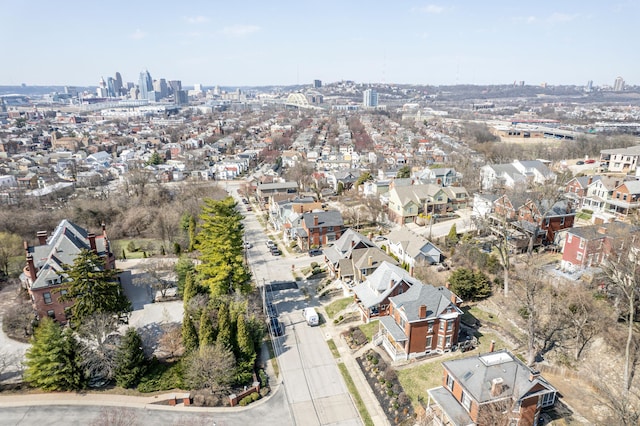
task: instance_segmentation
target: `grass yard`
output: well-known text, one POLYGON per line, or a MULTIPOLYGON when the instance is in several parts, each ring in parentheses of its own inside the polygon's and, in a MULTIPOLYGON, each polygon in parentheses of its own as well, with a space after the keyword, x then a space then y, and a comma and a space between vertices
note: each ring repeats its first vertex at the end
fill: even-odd
POLYGON ((327 344, 334 358, 338 359, 339 357, 340 359, 340 354, 335 343, 333 339, 329 339, 328 341, 327 339, 327 344))
MULTIPOLYGON (((140 259, 145 257, 151 257, 154 255, 161 254, 163 244, 161 240, 138 238, 140 239, 122 239, 113 241, 113 251, 115 256, 119 259, 123 258, 123 252, 126 259, 140 259)), ((165 246, 165 253, 167 253, 174 248, 169 249, 165 246)))
POLYGON ((410 398, 414 407, 420 401, 428 399, 427 390, 442 385, 443 369, 442 362, 469 356, 475 356, 479 354, 489 352, 489 347, 492 340, 495 341, 495 350, 507 348, 507 345, 498 336, 491 333, 485 333, 479 339, 479 347, 470 352, 463 353, 458 351, 446 354, 414 367, 397 370, 398 378, 405 392, 410 398))
POLYGON ((325 310, 330 319, 334 319, 335 315, 346 308, 349 304, 353 302, 353 297, 347 297, 340 299, 336 300, 325 306, 325 310))
POLYGON ((361 418, 363 422, 366 426, 375 426, 359 393, 357 388, 344 363, 338 363, 338 366, 347 386, 349 392, 352 396, 361 418))
POLYGON ((269 354, 269 358, 271 362, 272 366, 274 370, 274 374, 276 378, 279 376, 279 364, 278 364, 273 345, 272 341, 269 338, 267 341, 266 339, 266 344, 269 354))
POLYGON ((379 327, 378 319, 370 322, 366 324, 363 324, 359 326, 360 330, 364 333, 368 341, 371 342, 372 340, 373 335, 378 331, 379 327))

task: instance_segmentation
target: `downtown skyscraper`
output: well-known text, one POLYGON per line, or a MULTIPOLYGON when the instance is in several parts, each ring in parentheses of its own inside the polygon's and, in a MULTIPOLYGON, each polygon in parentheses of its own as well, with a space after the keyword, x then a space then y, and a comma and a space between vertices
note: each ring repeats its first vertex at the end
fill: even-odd
POLYGON ((149 94, 154 91, 153 85, 153 81, 149 72, 146 70, 140 73, 139 82, 139 99, 149 99, 149 94))

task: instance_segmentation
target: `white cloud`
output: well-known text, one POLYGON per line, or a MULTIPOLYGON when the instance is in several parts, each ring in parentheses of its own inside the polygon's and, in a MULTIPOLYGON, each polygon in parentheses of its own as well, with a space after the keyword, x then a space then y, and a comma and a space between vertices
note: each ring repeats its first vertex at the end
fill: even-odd
POLYGON ((519 17, 514 17, 513 20, 514 22, 519 23, 533 24, 533 23, 537 22, 537 18, 534 16, 517 16, 519 17))
POLYGON ((557 23, 568 22, 573 20, 577 18, 578 15, 571 15, 567 14, 559 13, 556 12, 547 18, 547 21, 551 23, 557 23))
POLYGON ((131 35, 130 33, 130 38, 137 40, 145 38, 148 34, 145 32, 139 29, 136 29, 131 35))
POLYGON ((417 9, 420 12, 430 14, 439 14, 443 12, 444 11, 444 7, 437 5, 433 4, 429 4, 429 5, 424 6, 417 9))
POLYGON ((221 33, 227 36, 232 37, 241 37, 249 35, 256 32, 260 30, 260 26, 250 25, 233 25, 235 26, 230 26, 222 28, 221 33))
POLYGON ((206 16, 198 15, 199 16, 184 17, 185 21, 186 21, 191 24, 199 24, 209 22, 210 19, 206 16))

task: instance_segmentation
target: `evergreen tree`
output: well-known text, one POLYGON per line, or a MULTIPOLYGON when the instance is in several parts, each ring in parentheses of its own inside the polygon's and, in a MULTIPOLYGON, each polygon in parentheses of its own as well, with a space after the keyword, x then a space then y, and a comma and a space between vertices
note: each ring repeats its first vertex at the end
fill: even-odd
MULTIPOLYGON (((186 279, 188 274, 191 273, 192 275, 191 279, 193 279, 193 275, 195 272, 195 267, 193 261, 187 257, 181 256, 176 263, 175 267, 175 271, 177 276, 177 283, 178 293, 184 300, 184 292, 186 285, 186 279)), ((195 289, 194 292, 195 295, 195 289)))
POLYGON ((398 169, 396 176, 398 179, 405 178, 409 178, 411 175, 411 168, 408 166, 406 165, 398 169))
POLYGON ((237 333, 236 331, 237 348, 238 346, 239 355, 238 359, 249 360, 255 357, 256 352, 250 332, 245 319, 245 315, 242 314, 237 317, 236 327, 237 333))
POLYGON ((25 380, 34 386, 49 391, 80 390, 84 384, 84 377, 80 368, 79 349, 78 344, 70 330, 62 332, 60 325, 47 317, 41 320, 40 324, 36 329, 32 341, 32 345, 25 354, 25 364, 26 368, 24 376, 25 380))
POLYGON ((117 385, 126 388, 131 388, 136 386, 144 375, 146 368, 146 361, 142 347, 142 341, 140 336, 134 328, 130 327, 127 330, 118 348, 116 356, 116 364, 115 377, 117 385))
POLYGON ((130 304, 123 291, 117 277, 120 271, 113 269, 106 269, 104 259, 91 250, 82 250, 75 259, 73 265, 63 265, 63 269, 68 278, 67 285, 63 287, 68 293, 60 296, 60 301, 74 300, 71 309, 73 324, 77 326, 88 316, 98 313, 107 313, 120 314, 130 311, 130 304))
POLYGON ((196 247, 201 253, 200 259, 202 263, 197 268, 201 284, 209 288, 211 296, 215 298, 236 291, 244 293, 250 291, 250 275, 244 264, 243 235, 242 215, 236 210, 236 204, 232 197, 228 197, 223 200, 216 200, 206 199, 201 216, 201 230, 197 237, 196 247))
POLYGON ((186 309, 183 316, 182 333, 182 339, 184 348, 186 353, 191 352, 198 348, 198 336, 194 325, 190 315, 186 309))
POLYGON ((184 280, 183 301, 185 310, 187 309, 189 301, 197 294, 197 288, 194 282, 194 278, 193 274, 190 270, 186 275, 184 280))
POLYGON ((226 303, 221 303, 218 309, 218 320, 217 335, 216 342, 223 345, 231 350, 233 347, 232 332, 229 309, 226 303))
POLYGON ((446 237, 447 246, 454 246, 458 243, 459 239, 457 232, 456 223, 452 224, 452 225, 448 234, 446 237))
POLYGON ((189 221, 188 227, 189 245, 189 250, 187 251, 191 252, 195 250, 196 246, 196 220, 194 216, 190 216, 189 221))
POLYGON ((200 319, 199 336, 199 345, 201 348, 208 345, 212 345, 215 341, 215 335, 213 326, 210 315, 209 310, 205 308, 202 311, 200 319))
POLYGON ((476 300, 487 297, 491 294, 490 280, 483 272, 475 272, 467 268, 458 268, 449 276, 450 290, 464 300, 476 300))

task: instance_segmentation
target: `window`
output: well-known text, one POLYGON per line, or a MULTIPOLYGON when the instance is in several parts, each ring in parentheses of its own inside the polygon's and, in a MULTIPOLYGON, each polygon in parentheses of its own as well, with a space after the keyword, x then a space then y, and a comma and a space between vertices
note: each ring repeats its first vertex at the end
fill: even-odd
POLYGON ((562 217, 560 223, 560 225, 564 225, 565 223, 565 217, 562 217))
POLYGON ((426 350, 429 351, 432 349, 432 336, 427 336, 426 343, 426 350))
POLYGON ((443 336, 439 335, 441 336, 438 336, 438 340, 437 345, 440 349, 441 348, 443 347, 444 340, 443 336))
POLYGON ((405 318, 400 317, 400 327, 404 329, 406 323, 404 319, 405 318))
POLYGON ((428 323, 428 328, 427 332, 430 333, 434 332, 433 331, 433 323, 432 321, 428 323))
POLYGON ((585 245, 585 241, 584 239, 580 239, 579 247, 580 249, 584 249, 585 245))
POLYGON ((49 310, 48 309, 47 314, 50 318, 55 319, 55 314, 54 310, 49 310))
POLYGON ((454 383, 454 381, 451 375, 447 375, 447 388, 452 391, 453 391, 454 383))
POLYGON ((583 254, 582 252, 578 252, 576 255, 576 259, 579 261, 581 261, 583 258, 583 254))
POLYGON ((51 293, 49 292, 45 292, 43 295, 45 304, 51 304, 52 302, 51 293))
POLYGON ((548 407, 554 405, 556 393, 555 392, 551 392, 544 395, 543 394, 542 401, 542 407, 548 407))
POLYGON ((465 410, 470 411, 471 407, 471 399, 463 390, 462 395, 462 405, 467 409, 465 410))
POLYGON ((572 241, 572 234, 568 234, 567 239, 567 243, 571 243, 572 241))
POLYGON ((446 346, 444 347, 450 347, 451 345, 451 336, 446 336, 446 346))
POLYGON ((442 320, 439 320, 439 330, 442 331, 445 329, 445 325, 446 321, 442 320))

